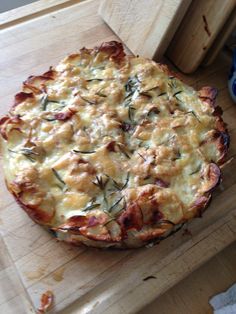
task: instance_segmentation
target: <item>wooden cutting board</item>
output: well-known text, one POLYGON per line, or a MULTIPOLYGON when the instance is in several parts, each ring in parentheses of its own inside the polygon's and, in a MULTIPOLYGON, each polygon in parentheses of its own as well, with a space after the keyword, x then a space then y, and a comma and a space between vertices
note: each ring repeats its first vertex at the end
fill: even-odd
MULTIPOLYGON (((47 290, 52 290, 55 296, 55 303, 51 313, 91 313, 102 314, 134 313, 153 300, 236 239, 236 178, 233 174, 236 164, 234 159, 224 170, 224 181, 214 194, 214 200, 202 219, 196 219, 188 225, 191 234, 180 231, 153 248, 121 251, 117 250, 107 251, 82 247, 73 247, 56 241, 52 236, 30 220, 27 216, 16 204, 6 189, 2 173, 0 183, 0 228, 2 240, 0 244, 0 276, 1 280, 0 297, 0 313, 32 313, 31 305, 37 309, 41 294, 47 290), (149 280, 149 276, 155 276, 149 280)), ((74 52, 83 46, 92 47, 104 41, 118 39, 97 14, 99 1, 92 0, 79 4, 74 3, 57 11, 41 15, 20 23, 8 25, 0 31, 0 114, 6 113, 12 102, 14 94, 20 89, 21 83, 29 74, 39 74, 45 72, 49 66, 55 64, 68 53, 74 52)), ((229 60, 223 56, 207 69, 203 69, 190 76, 181 76, 190 84, 197 88, 209 84, 215 86, 220 90, 219 103, 225 111, 224 118, 228 122, 232 140, 230 155, 236 155, 236 107, 229 98, 226 80, 230 65, 229 60)))
POLYGON ((98 12, 115 33, 129 48, 133 54, 138 55, 157 60, 161 58, 169 44, 179 25, 191 2, 191 0, 147 0, 121 0, 102 0, 101 5, 98 12))
MULTIPOLYGON (((180 26, 175 34, 171 43, 168 48, 167 53, 169 59, 184 73, 193 73, 201 63, 212 44, 215 46, 215 51, 217 48, 217 44, 220 43, 225 32, 223 28, 224 24, 228 23, 230 15, 236 6, 236 0, 193 0, 186 15, 181 22, 180 26)), ((214 47, 212 47, 212 54, 215 55, 214 47)), ((230 24, 234 24, 232 21, 230 24)), ((227 28, 231 28, 228 25, 227 28)))

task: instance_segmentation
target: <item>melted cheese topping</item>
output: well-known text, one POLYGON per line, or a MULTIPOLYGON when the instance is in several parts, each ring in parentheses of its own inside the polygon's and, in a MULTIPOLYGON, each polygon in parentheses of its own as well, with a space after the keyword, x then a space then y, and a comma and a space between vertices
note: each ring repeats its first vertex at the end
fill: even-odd
MULTIPOLYGON (((101 218, 104 213, 104 221, 84 234, 81 227, 79 234, 70 234, 70 241, 81 241, 87 243, 94 235, 105 236, 107 226, 110 236, 120 232, 119 223, 109 229, 110 222, 116 222, 131 204, 137 203, 143 215, 143 227, 129 230, 128 237, 142 238, 150 227, 155 237, 175 224, 179 224, 189 218, 189 210, 204 192, 205 186, 209 178, 203 173, 212 161, 217 162, 220 153, 214 143, 204 146, 216 124, 216 118, 212 115, 213 109, 200 99, 197 92, 166 72, 158 64, 140 57, 126 57, 120 62, 113 61, 105 52, 84 51, 79 54, 65 58, 55 69, 53 79, 34 78, 32 85, 24 88, 25 92, 32 92, 32 86, 39 89, 33 98, 28 98, 18 104, 11 111, 11 115, 20 118, 6 126, 7 141, 3 141, 4 163, 8 185, 26 206, 37 206, 51 217, 44 223, 55 228, 64 224, 72 217, 85 216, 101 218), (168 224, 162 227, 152 218, 155 211, 168 224)), ((118 241, 123 241, 121 236, 118 241)))

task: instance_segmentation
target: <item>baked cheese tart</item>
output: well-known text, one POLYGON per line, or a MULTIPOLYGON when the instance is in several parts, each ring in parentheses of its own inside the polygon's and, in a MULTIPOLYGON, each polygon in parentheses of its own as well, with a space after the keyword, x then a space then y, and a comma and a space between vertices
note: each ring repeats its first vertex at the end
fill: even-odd
POLYGON ((200 215, 209 203, 213 190, 219 182, 221 174, 220 167, 225 161, 229 143, 229 138, 225 124, 221 117, 222 112, 215 104, 217 92, 215 88, 203 87, 199 92, 186 85, 164 65, 145 58, 125 55, 121 42, 110 41, 92 49, 82 48, 79 53, 68 56, 54 68, 39 76, 30 76, 23 84, 22 91, 16 94, 14 103, 8 114, 0 119, 1 147, 7 187, 18 203, 34 221, 53 231, 57 238, 71 243, 99 247, 116 247, 120 248, 137 247, 157 242, 167 236, 189 220, 200 215))

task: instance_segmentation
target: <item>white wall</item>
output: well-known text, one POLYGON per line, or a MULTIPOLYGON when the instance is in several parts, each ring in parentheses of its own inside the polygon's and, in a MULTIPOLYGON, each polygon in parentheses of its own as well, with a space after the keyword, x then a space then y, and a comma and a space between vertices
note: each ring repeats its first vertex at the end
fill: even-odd
POLYGON ((38 1, 36 0, 0 0, 0 13, 5 11, 13 9, 17 7, 18 7, 34 2, 38 1))

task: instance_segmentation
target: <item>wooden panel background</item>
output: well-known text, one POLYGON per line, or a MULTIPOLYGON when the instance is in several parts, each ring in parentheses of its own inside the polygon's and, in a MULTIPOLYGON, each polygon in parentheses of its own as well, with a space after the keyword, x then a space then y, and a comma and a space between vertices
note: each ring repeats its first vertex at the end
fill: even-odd
MULTIPOLYGON (((151 249, 105 251, 96 249, 76 248, 58 242, 39 226, 33 223, 17 205, 6 190, 2 174, 0 184, 0 228, 2 239, 2 255, 8 254, 9 259, 2 256, 0 273, 3 292, 0 301, 0 313, 7 313, 19 309, 17 314, 30 312, 30 303, 37 307, 42 293, 49 289, 53 291, 55 298, 54 313, 67 309, 67 313, 133 313, 149 303, 225 247, 235 240, 236 220, 235 204, 236 200, 236 178, 233 174, 236 162, 234 159, 224 170, 224 181, 214 194, 214 200, 202 219, 196 219, 188 225, 192 235, 184 235, 182 230, 151 249), (142 281, 149 275, 155 276, 157 280, 142 281)), ((117 38, 97 14, 99 1, 92 1, 70 6, 3 29, 0 34, 0 114, 6 113, 12 101, 14 93, 18 91, 21 83, 28 75, 44 73, 50 65, 55 64, 67 54, 75 51, 83 46, 92 47, 102 42, 117 38)), ((227 89, 227 79, 230 63, 227 57, 222 56, 210 68, 200 70, 191 76, 183 76, 186 82, 197 88, 206 85, 216 86, 220 92, 218 100, 225 112, 224 117, 228 123, 232 140, 230 155, 235 155, 236 149, 236 109, 229 97, 227 89)))

